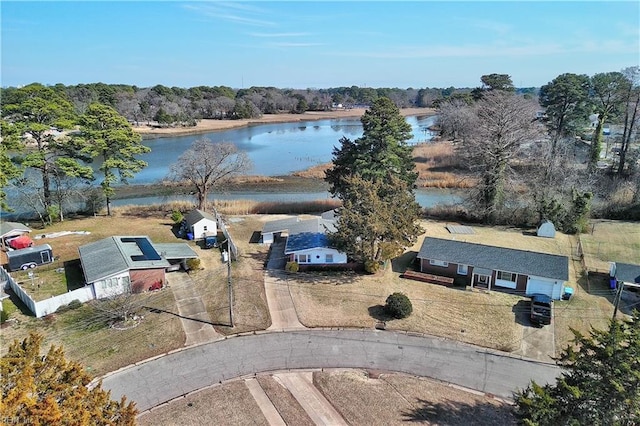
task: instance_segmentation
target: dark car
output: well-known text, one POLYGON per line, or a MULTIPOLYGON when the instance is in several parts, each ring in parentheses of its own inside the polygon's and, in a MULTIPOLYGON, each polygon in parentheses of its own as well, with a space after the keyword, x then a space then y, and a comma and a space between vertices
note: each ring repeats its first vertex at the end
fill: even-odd
POLYGON ((534 294, 531 299, 531 308, 530 319, 533 324, 538 326, 549 325, 552 319, 553 304, 553 300, 549 296, 542 294, 534 294))

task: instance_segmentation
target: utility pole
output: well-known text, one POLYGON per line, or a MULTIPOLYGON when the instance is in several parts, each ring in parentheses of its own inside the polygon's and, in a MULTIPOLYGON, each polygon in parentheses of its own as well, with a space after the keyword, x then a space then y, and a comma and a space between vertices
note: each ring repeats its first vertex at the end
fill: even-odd
POLYGON ((233 318, 233 295, 232 290, 231 267, 231 261, 230 242, 227 238, 227 261, 228 283, 228 287, 229 307, 229 311, 230 327, 232 328, 234 327, 233 318))

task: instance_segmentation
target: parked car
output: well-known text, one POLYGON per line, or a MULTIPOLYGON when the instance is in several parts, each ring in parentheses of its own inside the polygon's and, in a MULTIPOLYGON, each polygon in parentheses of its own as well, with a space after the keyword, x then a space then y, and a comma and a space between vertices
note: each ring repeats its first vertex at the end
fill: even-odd
POLYGON ((533 294, 531 300, 531 306, 530 319, 533 324, 538 326, 549 325, 552 319, 553 305, 553 300, 549 296, 542 294, 533 294))
POLYGON ((204 239, 204 247, 207 249, 213 248, 217 248, 218 246, 217 237, 215 236, 205 236, 204 239))

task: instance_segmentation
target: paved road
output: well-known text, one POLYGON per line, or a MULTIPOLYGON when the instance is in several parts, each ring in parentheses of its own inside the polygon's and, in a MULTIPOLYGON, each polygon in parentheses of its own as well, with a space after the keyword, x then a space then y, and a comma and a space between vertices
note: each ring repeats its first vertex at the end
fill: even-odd
POLYGON ((552 365, 514 358, 463 343, 436 338, 413 336, 389 331, 367 330, 308 330, 286 332, 269 332, 236 337, 187 348, 107 375, 103 380, 103 387, 112 391, 112 398, 118 400, 122 394, 136 402, 139 410, 144 411, 177 397, 219 382, 260 372, 294 369, 329 368, 366 368, 401 372, 438 379, 510 399, 514 389, 526 387, 531 378, 540 383, 553 382, 560 370, 552 365))

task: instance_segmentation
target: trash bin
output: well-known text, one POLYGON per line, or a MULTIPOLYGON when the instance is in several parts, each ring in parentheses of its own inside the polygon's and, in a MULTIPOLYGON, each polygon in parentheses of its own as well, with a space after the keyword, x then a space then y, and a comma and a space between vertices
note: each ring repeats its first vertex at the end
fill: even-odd
POLYGON ((572 296, 574 291, 573 288, 569 287, 564 287, 562 298, 564 300, 569 300, 572 296))
POLYGON ((187 236, 187 240, 191 240, 190 241, 194 239, 194 234, 190 232, 186 234, 187 236))

